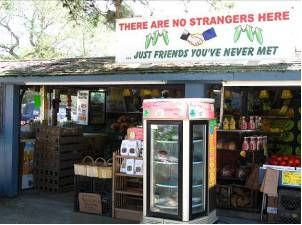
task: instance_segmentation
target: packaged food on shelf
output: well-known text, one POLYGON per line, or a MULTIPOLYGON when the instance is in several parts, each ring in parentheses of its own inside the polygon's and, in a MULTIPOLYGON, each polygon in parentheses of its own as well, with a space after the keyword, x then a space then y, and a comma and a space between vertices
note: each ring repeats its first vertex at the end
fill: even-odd
POLYGON ((128 156, 126 155, 133 156, 137 156, 135 157, 139 156, 138 142, 135 140, 123 140, 121 145, 120 154, 124 156, 128 156))
POLYGON ((120 167, 120 172, 122 173, 126 173, 127 169, 127 159, 123 159, 122 163, 120 167))
POLYGON ((135 160, 135 175, 143 175, 143 171, 144 173, 143 168, 143 160, 135 160))
POLYGON ((134 168, 134 164, 135 160, 133 159, 127 159, 126 164, 126 174, 130 175, 134 175, 135 173, 134 168))

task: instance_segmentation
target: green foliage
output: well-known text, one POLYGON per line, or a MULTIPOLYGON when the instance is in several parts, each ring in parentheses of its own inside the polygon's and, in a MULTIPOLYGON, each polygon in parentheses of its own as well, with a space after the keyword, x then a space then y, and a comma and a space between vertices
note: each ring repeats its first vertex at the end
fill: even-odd
POLYGON ((117 17, 117 10, 119 13, 118 17, 121 18, 133 17, 133 13, 132 9, 128 6, 121 0, 107 0, 107 3, 110 3, 115 6, 115 10, 108 9, 104 12, 99 9, 96 4, 96 0, 60 0, 64 8, 68 9, 70 19, 79 24, 83 22, 87 22, 94 27, 98 26, 100 22, 104 23, 107 27, 111 29, 115 29, 115 21, 117 17))

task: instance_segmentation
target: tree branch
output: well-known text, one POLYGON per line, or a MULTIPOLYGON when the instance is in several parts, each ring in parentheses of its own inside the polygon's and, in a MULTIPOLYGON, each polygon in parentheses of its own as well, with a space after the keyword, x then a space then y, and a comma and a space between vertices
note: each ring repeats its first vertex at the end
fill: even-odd
POLYGON ((7 52, 15 58, 18 59, 19 57, 15 52, 15 47, 16 49, 19 45, 21 43, 19 42, 19 38, 12 30, 9 26, 8 24, 4 24, 2 19, 0 22, 0 26, 4 27, 11 35, 15 40, 15 43, 8 47, 9 46, 0 45, 1 48, 6 49, 7 52))

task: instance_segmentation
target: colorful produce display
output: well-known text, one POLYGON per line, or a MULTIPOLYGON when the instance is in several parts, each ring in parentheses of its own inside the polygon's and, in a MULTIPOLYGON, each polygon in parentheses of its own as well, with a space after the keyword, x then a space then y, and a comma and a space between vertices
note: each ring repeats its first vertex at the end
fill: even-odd
POLYGON ((273 155, 268 159, 268 163, 269 165, 284 166, 297 167, 301 167, 301 156, 292 155, 288 156, 284 155, 273 155))

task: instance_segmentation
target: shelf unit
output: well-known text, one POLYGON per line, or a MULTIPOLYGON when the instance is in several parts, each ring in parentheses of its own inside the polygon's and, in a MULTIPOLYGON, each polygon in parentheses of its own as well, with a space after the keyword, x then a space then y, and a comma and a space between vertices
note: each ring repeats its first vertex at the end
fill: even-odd
POLYGON ((113 153, 113 171, 112 194, 112 217, 115 218, 131 220, 136 221, 141 221, 143 214, 143 175, 131 175, 120 172, 120 168, 122 163, 124 159, 128 159, 143 160, 143 157, 124 156, 120 155, 118 151, 113 153))

